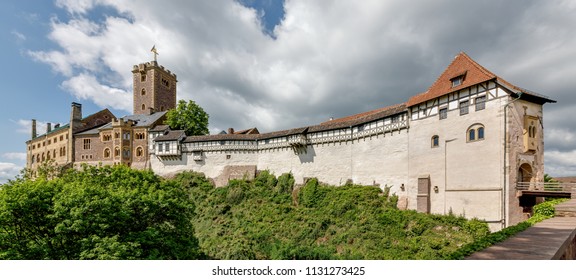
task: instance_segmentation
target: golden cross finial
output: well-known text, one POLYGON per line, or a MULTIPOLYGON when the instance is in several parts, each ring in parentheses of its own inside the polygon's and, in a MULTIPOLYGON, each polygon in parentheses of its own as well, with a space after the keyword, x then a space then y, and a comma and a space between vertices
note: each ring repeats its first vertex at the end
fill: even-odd
POLYGON ((154 61, 157 61, 157 57, 158 53, 156 47, 155 49, 155 45, 154 45, 151 50, 152 53, 154 53, 154 61))

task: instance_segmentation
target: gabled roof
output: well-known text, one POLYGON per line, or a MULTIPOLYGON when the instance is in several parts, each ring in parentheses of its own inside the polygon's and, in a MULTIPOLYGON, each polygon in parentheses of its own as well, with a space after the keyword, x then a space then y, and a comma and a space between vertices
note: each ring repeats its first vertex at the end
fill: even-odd
POLYGON ((517 95, 521 93, 529 96, 529 98, 538 103, 552 102, 556 102, 543 95, 523 89, 512 84, 499 77, 473 60, 465 53, 461 51, 438 78, 426 92, 417 95, 410 98, 406 104, 407 108, 442 96, 471 86, 483 82, 494 80, 501 85, 506 87, 517 95), (459 77, 462 77, 462 83, 456 86, 452 87, 452 80, 459 77))
POLYGON ((479 83, 495 79, 497 76, 473 60, 465 53, 461 51, 454 59, 451 63, 437 79, 427 91, 418 95, 411 97, 405 105, 409 107, 444 95, 479 83), (462 76, 463 78, 462 82, 459 86, 452 87, 452 79, 462 76))
POLYGON ((239 131, 236 131, 232 134, 259 134, 259 132, 257 128, 256 127, 252 127, 254 128, 251 128, 239 131))

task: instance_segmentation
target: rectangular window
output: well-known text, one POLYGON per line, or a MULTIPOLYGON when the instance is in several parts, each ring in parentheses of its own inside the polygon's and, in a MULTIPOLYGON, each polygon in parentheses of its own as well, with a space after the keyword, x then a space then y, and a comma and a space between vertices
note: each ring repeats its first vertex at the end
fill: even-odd
POLYGON ((485 109, 486 96, 482 96, 475 99, 475 110, 477 111, 485 109))
POLYGON ((91 148, 91 139, 84 139, 83 144, 84 142, 84 147, 83 145, 84 150, 92 149, 91 148))
POLYGON ((160 143, 158 145, 158 152, 162 152, 163 150, 163 145, 164 144, 160 143))
POLYGON ((400 116, 393 116, 391 122, 394 123, 398 123, 400 118, 398 117, 400 116))
POLYGON ((170 151, 170 143, 165 143, 165 151, 168 152, 170 151))
POLYGON ((460 103, 460 115, 464 115, 468 114, 469 110, 468 112, 469 105, 469 101, 463 101, 461 102, 460 103))
POLYGON ((439 118, 442 119, 446 119, 447 117, 447 108, 442 108, 444 109, 440 109, 439 114, 439 118))

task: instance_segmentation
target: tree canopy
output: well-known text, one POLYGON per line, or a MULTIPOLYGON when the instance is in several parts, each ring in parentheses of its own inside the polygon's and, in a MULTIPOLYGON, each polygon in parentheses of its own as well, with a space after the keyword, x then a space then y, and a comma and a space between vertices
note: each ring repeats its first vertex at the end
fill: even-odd
POLYGON ((193 203, 189 200, 187 191, 171 181, 163 180, 149 171, 136 171, 124 166, 116 167, 86 167, 81 171, 72 170, 57 178, 50 180, 40 177, 35 180, 21 179, 9 182, 0 188, 0 259, 193 259, 202 258, 191 221, 194 211, 193 203))
POLYGON ((187 102, 183 100, 179 100, 177 107, 168 111, 167 115, 166 124, 170 126, 173 129, 184 130, 187 135, 204 135, 209 134, 208 123, 209 115, 198 105, 194 101, 190 100, 187 102))

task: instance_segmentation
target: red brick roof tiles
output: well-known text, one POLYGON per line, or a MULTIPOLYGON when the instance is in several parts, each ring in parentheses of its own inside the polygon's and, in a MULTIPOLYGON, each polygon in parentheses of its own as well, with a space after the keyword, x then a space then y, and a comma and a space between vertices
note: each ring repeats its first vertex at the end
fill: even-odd
POLYGON ((418 95, 411 97, 406 104, 408 107, 433 99, 437 98, 446 94, 452 92, 483 82, 496 78, 497 76, 471 59, 468 55, 463 52, 460 52, 451 63, 427 91, 418 95), (464 75, 464 79, 460 85, 452 87, 452 79, 464 75))

